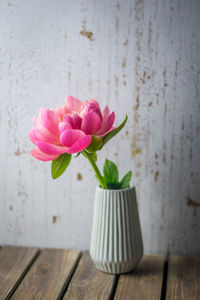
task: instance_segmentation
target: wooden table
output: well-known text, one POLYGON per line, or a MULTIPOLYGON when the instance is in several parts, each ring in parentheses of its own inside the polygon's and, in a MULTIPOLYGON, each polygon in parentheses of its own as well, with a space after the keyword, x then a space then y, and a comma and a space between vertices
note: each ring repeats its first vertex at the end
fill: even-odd
POLYGON ((110 275, 97 270, 90 258, 88 252, 81 253, 77 250, 53 249, 45 249, 41 250, 37 248, 8 246, 3 246, 0 250, 0 300, 7 299, 33 300, 78 299, 82 300, 107 299, 116 299, 121 300, 136 299, 145 299, 154 300, 158 299, 177 300, 200 300, 200 257, 170 256, 166 261, 164 256, 150 255, 145 255, 135 271, 131 273, 123 275, 110 275))

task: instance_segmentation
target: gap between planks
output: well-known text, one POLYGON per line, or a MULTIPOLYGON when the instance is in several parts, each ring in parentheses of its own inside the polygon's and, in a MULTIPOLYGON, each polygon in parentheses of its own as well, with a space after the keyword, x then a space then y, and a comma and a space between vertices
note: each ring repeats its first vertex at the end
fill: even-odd
POLYGON ((109 300, 128 299, 153 300, 170 300, 174 299, 187 300, 200 300, 200 257, 193 257, 169 256, 168 262, 164 256, 152 255, 144 255, 137 268, 131 273, 120 275, 110 275, 97 270, 87 251, 82 254, 77 250, 51 249, 45 249, 40 252, 38 248, 3 246, 0 250, 0 300, 7 300, 11 298, 14 300, 22 299, 27 300, 35 299, 62 300, 72 299, 83 300, 105 299, 109 300))
POLYGON ((13 294, 31 267, 34 262, 37 258, 39 254, 39 248, 16 247, 10 246, 3 246, 0 250, 0 300, 8 300, 13 294))
POLYGON ((77 268, 70 282, 67 290, 65 296, 64 294, 63 300, 88 300, 103 299, 107 300, 111 299, 114 292, 116 281, 116 276, 114 275, 108 274, 98 270, 95 266, 91 259, 88 251, 84 252, 80 260, 77 268))
POLYGON ((134 300, 160 300, 162 292, 164 276, 163 276, 165 261, 165 257, 160 255, 145 255, 137 267, 134 271, 129 273, 120 275, 119 281, 117 287, 114 299, 117 300, 125 299, 128 300, 132 300, 134 297, 134 300))
POLYGON ((57 300, 61 298, 66 286, 71 278, 71 277, 79 259, 80 254, 80 250, 52 249, 45 249, 41 251, 39 256, 15 292, 11 300, 31 300, 40 299, 57 300))

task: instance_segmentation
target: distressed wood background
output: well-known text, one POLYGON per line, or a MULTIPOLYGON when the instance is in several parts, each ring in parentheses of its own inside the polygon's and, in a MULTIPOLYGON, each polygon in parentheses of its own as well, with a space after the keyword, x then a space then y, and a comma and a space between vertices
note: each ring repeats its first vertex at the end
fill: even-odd
POLYGON ((54 181, 50 177, 50 163, 43 163, 31 157, 28 152, 33 147, 27 136, 28 131, 32 126, 32 116, 37 115, 40 107, 54 108, 63 103, 66 95, 70 94, 83 100, 93 97, 97 99, 103 109, 107 104, 116 114, 116 124, 120 123, 128 113, 129 119, 126 128, 99 153, 98 165, 102 168, 105 157, 115 161, 119 167, 121 175, 131 169, 133 173, 133 183, 136 187, 145 249, 145 253, 159 253, 200 254, 200 77, 200 4, 199 0, 185 1, 173 0, 169 1, 155 0, 145 1, 117 0, 90 0, 86 1, 56 0, 41 1, 37 0, 0 0, 0 139, 0 244, 30 245, 87 249, 89 247, 95 187, 97 183, 89 164, 83 157, 74 158, 67 172, 60 178, 54 181))

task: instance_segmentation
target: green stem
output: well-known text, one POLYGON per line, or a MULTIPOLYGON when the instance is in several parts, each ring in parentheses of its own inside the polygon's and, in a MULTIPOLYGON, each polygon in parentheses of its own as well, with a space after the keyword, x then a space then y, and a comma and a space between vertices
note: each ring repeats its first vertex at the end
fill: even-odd
POLYGON ((106 189, 107 187, 104 181, 104 179, 99 170, 94 160, 91 155, 87 153, 87 152, 83 150, 82 152, 84 156, 88 159, 93 169, 100 184, 103 189, 106 189))

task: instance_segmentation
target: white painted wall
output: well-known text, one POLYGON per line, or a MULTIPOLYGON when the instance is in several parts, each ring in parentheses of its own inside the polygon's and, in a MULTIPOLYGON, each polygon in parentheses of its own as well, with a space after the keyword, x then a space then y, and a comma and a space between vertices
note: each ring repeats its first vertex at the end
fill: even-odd
POLYGON ((106 104, 117 114, 116 124, 122 121, 127 112, 130 120, 122 133, 106 146, 99 156, 98 163, 101 169, 106 156, 116 161, 122 175, 131 168, 133 172, 133 183, 136 187, 145 249, 145 253, 179 253, 200 254, 200 96, 200 1, 172 1, 152 0, 148 1, 114 0, 73 1, 69 0, 0 0, 0 139, 1 143, 0 152, 0 244, 30 245, 87 249, 89 245, 95 187, 96 181, 88 162, 81 157, 74 159, 66 173, 56 181, 52 180, 50 174, 50 163, 43 163, 31 157, 27 152, 33 147, 27 136, 28 131, 32 126, 32 117, 37 114, 40 107, 54 108, 63 103, 66 95, 71 94, 83 100, 93 97, 99 101, 103 109, 106 104), (88 37, 80 33, 82 31, 91 32, 88 37), (76 180, 79 172, 82 176, 82 180, 76 180))

